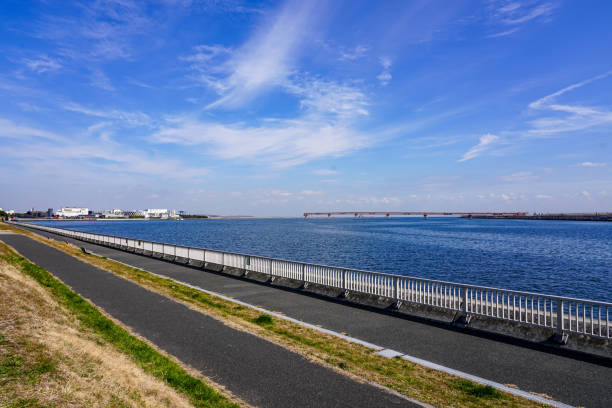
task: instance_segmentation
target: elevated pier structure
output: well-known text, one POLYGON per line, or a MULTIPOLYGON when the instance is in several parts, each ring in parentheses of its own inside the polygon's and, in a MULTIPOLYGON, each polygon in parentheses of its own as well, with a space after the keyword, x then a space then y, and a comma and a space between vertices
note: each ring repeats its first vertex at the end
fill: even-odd
POLYGON ((444 212, 422 211, 389 211, 385 212, 373 211, 330 211, 326 212, 304 212, 304 218, 307 218, 315 216, 326 216, 330 218, 333 216, 347 216, 354 215, 355 218, 366 216, 383 216, 387 217, 394 216, 422 216, 426 218, 429 216, 460 216, 469 218, 476 217, 512 217, 524 215, 526 213, 520 212, 444 212))

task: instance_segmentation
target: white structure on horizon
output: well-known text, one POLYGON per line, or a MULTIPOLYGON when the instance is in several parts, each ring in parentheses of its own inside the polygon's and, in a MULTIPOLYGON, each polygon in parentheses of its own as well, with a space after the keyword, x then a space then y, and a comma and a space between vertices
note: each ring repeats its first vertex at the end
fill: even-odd
POLYGON ((69 218, 74 217, 84 216, 88 215, 89 211, 89 209, 88 208, 80 207, 62 207, 56 214, 57 216, 69 218))
POLYGON ((104 214, 105 218, 124 218, 125 216, 125 214, 123 210, 119 209, 114 209, 112 210, 107 210, 103 211, 103 216, 104 214))
POLYGON ((168 209, 147 209, 144 214, 145 218, 168 218, 169 214, 168 209))

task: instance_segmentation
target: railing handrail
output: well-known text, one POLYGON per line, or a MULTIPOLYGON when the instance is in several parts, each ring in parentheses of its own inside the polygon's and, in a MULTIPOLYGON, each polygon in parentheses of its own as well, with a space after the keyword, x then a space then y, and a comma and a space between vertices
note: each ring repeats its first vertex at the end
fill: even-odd
POLYGON ((206 268, 210 263, 228 267, 235 267, 243 270, 245 274, 251 271, 267 274, 272 280, 275 276, 300 280, 303 284, 312 283, 340 290, 383 297, 394 300, 396 307, 405 302, 456 312, 466 317, 472 315, 483 316, 524 325, 554 330, 556 339, 567 340, 567 333, 573 333, 608 340, 612 339, 612 303, 537 293, 465 284, 408 276, 302 262, 196 247, 179 245, 141 239, 44 226, 33 223, 16 223, 21 225, 111 247, 118 247, 127 251, 145 254, 152 257, 191 262, 201 262, 200 266, 206 268), (194 250, 203 252, 202 259, 190 256, 194 250), (187 256, 176 255, 178 248, 187 250, 187 256), (207 254, 217 254, 211 259, 207 254), (257 260, 254 265, 249 259, 257 260), (137 240, 143 245, 136 245, 137 240), (144 248, 149 243, 150 249, 144 248))
MULTIPOLYGON (((499 288, 486 286, 469 284, 405 275, 394 274, 364 270, 352 268, 336 266, 276 258, 265 256, 226 251, 218 249, 191 246, 153 241, 143 239, 82 231, 56 227, 46 227, 54 229, 73 232, 91 234, 129 240, 139 241, 162 245, 172 245, 176 247, 188 248, 207 251, 212 251, 232 255, 236 255, 263 259, 317 267, 329 268, 338 270, 363 273, 392 278, 398 278, 453 286, 463 288, 506 293, 521 296, 537 297, 558 300, 585 303, 606 307, 612 307, 612 302, 599 301, 533 292, 499 288)), ((41 227, 33 222, 25 222, 25 224, 41 227)), ((18 224, 24 224, 21 222, 14 222, 18 224)))

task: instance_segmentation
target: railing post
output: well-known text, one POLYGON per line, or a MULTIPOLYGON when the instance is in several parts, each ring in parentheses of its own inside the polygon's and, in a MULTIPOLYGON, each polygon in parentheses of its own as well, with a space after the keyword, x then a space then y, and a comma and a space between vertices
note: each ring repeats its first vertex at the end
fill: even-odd
POLYGON ((397 276, 394 276, 393 279, 393 297, 396 301, 400 300, 398 299, 399 287, 399 280, 397 276))
MULTIPOLYGON (((568 336, 564 329, 563 299, 557 298, 556 303, 557 314, 556 319, 556 333, 553 337, 554 341, 555 341, 563 345, 567 344, 568 336)), ((552 311, 552 302, 551 304, 551 313, 552 311)), ((571 320, 571 316, 568 316, 571 320)))
POLYGON ((557 299, 557 303, 556 307, 557 311, 556 327, 557 331, 558 334, 562 335, 564 330, 563 306, 563 304, 562 299, 557 299))
POLYGON ((346 285, 346 271, 344 268, 342 271, 342 288, 345 292, 347 290, 346 285))
POLYGON ((305 283, 305 270, 306 266, 303 262, 302 264, 301 279, 303 283, 304 286, 305 283))
POLYGON ((463 311, 467 317, 468 309, 468 300, 467 289, 466 287, 462 287, 463 295, 463 311))

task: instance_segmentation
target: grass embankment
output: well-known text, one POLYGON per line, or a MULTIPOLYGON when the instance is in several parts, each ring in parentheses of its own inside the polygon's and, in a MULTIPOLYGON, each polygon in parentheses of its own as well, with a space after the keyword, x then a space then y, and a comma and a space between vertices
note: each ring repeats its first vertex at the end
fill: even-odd
POLYGON ((93 265, 135 282, 154 291, 182 302, 193 309, 214 317, 235 328, 251 332, 299 353, 314 362, 325 365, 357 380, 372 381, 393 389, 412 398, 438 406, 471 407, 525 407, 544 406, 532 401, 501 392, 489 386, 485 386, 409 362, 400 358, 389 359, 376 355, 373 350, 303 326, 281 319, 277 319, 253 309, 228 301, 176 283, 169 279, 158 277, 136 268, 132 268, 108 259, 85 253, 73 245, 46 239, 35 234, 12 227, 8 227, 39 240, 93 265))
POLYGON ((0 407, 40 407, 44 406, 67 407, 77 406, 130 407, 238 407, 229 398, 219 393, 195 374, 189 373, 177 363, 113 322, 97 309, 43 269, 31 263, 0 242, 0 348, 0 407))

